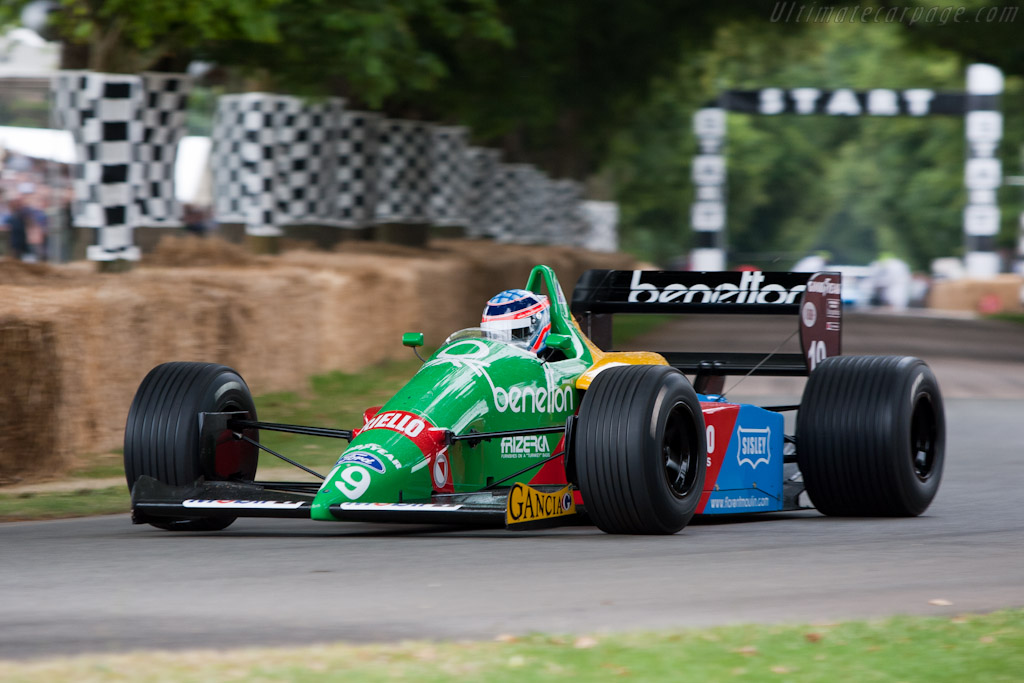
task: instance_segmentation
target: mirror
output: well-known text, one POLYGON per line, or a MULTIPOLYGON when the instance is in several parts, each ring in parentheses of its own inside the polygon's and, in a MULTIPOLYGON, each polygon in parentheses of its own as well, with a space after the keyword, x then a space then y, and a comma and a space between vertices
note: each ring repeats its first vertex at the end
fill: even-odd
POLYGON ((572 340, 568 335, 554 334, 549 334, 544 342, 547 346, 558 350, 565 351, 572 349, 572 340))
POLYGON ((403 334, 402 339, 402 344, 405 346, 414 348, 423 346, 424 342, 424 334, 421 332, 408 332, 403 334))

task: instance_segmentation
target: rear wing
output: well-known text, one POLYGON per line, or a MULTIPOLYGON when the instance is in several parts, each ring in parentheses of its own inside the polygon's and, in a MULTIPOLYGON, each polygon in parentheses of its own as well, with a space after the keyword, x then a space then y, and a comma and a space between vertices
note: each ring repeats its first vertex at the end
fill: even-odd
MULTIPOLYGON (((755 271, 733 272, 642 271, 588 270, 581 276, 573 293, 571 310, 586 335, 601 349, 612 350, 612 315, 616 313, 797 315, 802 353, 779 353, 770 355, 770 348, 761 353, 659 351, 674 368, 703 377, 746 374, 794 376, 808 375, 821 360, 841 353, 841 275, 835 272, 803 273, 755 271)), ((708 385, 707 379, 694 384, 708 385)))

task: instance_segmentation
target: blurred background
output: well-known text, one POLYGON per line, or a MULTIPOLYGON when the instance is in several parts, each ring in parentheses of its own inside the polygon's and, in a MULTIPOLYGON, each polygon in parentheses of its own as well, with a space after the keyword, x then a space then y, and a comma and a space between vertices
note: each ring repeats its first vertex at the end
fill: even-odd
MULTIPOLYGON (((588 199, 617 202, 619 245, 642 260, 664 267, 685 265, 694 241, 690 212, 695 199, 691 163, 699 148, 692 121, 695 112, 727 90, 779 87, 964 90, 966 66, 980 61, 998 67, 1007 78, 1000 106, 1005 122, 998 151, 1006 181, 998 190, 1000 221, 994 245, 1003 272, 1015 269, 1024 192, 1021 182, 1024 139, 1024 53, 1020 48, 1020 2, 969 2, 952 6, 926 1, 846 3, 654 1, 426 0, 324 3, 307 0, 277 0, 182 2, 75 0, 24 3, 8 0, 0 10, 0 127, 44 129, 52 124, 51 79, 61 68, 132 74, 148 71, 187 73, 194 77, 187 107, 186 134, 210 136, 220 95, 245 92, 271 92, 311 98, 344 97, 346 109, 371 110, 393 117, 468 127, 471 143, 501 150, 503 162, 531 164, 549 176, 581 181, 588 199)), ((916 272, 930 273, 935 259, 964 256, 964 121, 959 116, 760 116, 730 112, 724 152, 727 159, 727 264, 783 269, 816 254, 833 264, 866 267, 884 257, 896 257, 916 272)), ((48 228, 56 233, 74 219, 57 210, 68 201, 68 166, 75 154, 67 139, 4 131, 4 196, 25 195, 29 204, 49 213, 48 228)), ((186 223, 201 231, 215 217, 193 188, 186 223)), ((38 257, 66 260, 72 255, 66 246, 38 257)))

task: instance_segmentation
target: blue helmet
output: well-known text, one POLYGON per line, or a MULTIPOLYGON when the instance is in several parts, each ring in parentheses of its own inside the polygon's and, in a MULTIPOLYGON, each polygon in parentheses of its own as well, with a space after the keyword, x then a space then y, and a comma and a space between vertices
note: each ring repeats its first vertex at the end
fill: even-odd
POLYGON ((482 317, 481 326, 489 338, 516 344, 535 352, 541 351, 545 346, 545 341, 551 329, 550 304, 547 296, 522 289, 510 289, 497 294, 487 302, 482 317))

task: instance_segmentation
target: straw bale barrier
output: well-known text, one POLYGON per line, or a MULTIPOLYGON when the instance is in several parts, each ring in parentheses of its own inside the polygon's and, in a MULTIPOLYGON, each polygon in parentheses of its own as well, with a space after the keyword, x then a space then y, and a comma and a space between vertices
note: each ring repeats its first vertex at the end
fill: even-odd
POLYGON ((239 370, 255 393, 302 389, 310 375, 335 369, 349 372, 410 353, 399 344, 402 331, 424 331, 428 345, 436 345, 453 330, 477 324, 486 298, 503 289, 523 286, 533 264, 546 263, 554 267, 568 295, 581 271, 591 268, 626 268, 632 265, 630 257, 562 248, 435 240, 428 250, 367 243, 344 243, 333 253, 296 251, 277 256, 254 256, 220 241, 189 238, 163 242, 148 262, 126 274, 102 274, 82 265, 51 267, 0 261, 0 484, 57 476, 82 455, 120 447, 129 404, 140 381, 154 365, 175 359, 224 363, 239 370))
POLYGON ((934 283, 930 292, 928 304, 930 308, 949 310, 992 312, 1024 312, 1024 277, 1012 274, 1003 274, 988 278, 981 279, 969 278, 940 281, 934 283))

